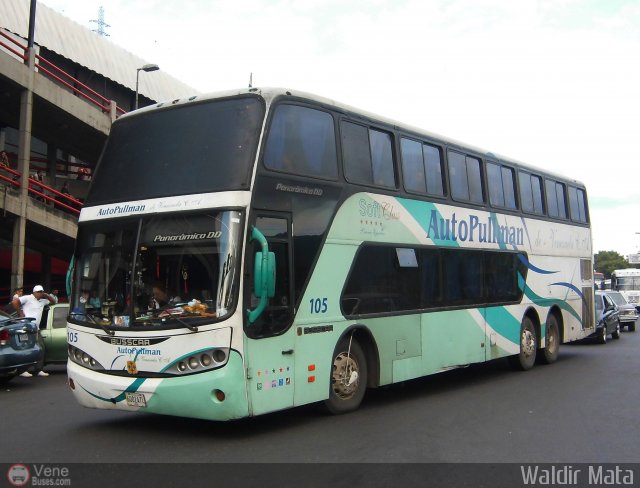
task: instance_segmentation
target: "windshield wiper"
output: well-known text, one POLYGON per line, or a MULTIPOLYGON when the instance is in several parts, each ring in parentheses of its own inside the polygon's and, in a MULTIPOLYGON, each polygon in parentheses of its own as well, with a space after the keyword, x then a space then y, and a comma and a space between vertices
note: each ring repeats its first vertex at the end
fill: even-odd
POLYGON ((104 325, 98 322, 94 317, 95 316, 85 313, 79 313, 75 312, 77 313, 73 313, 69 314, 73 317, 78 316, 83 316, 89 318, 92 323, 98 326, 105 332, 109 335, 114 336, 115 332, 112 330, 107 329, 104 325))
POLYGON ((163 317, 158 317, 158 314, 162 312, 162 311, 166 311, 174 308, 178 308, 180 304, 168 304, 161 307, 157 309, 152 309, 151 311, 153 317, 165 319, 166 318, 170 318, 174 319, 184 326, 190 330, 194 332, 198 332, 198 327, 187 323, 179 317, 179 314, 175 313, 168 312, 168 315, 163 317))
POLYGON ((191 331, 196 332, 198 332, 198 327, 190 324, 179 318, 178 314, 169 314, 169 316, 173 318, 191 331))

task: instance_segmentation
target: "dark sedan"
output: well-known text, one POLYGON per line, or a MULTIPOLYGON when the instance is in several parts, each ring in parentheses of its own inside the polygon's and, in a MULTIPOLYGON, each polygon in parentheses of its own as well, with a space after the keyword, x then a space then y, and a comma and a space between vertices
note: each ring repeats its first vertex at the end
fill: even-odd
POLYGON ((38 328, 32 319, 16 318, 0 311, 0 383, 5 382, 35 366, 44 353, 37 340, 38 328))
POLYGON ((616 306, 611 297, 608 296, 606 292, 595 291, 595 310, 597 325, 596 330, 591 337, 595 337, 601 344, 606 344, 607 337, 610 333, 613 339, 619 339, 621 328, 618 308, 616 306))

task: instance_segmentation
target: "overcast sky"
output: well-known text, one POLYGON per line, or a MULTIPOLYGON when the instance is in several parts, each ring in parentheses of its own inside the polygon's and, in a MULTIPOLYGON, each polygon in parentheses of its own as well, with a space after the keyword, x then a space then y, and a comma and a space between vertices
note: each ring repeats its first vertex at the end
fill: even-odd
POLYGON ((103 5, 109 40, 164 70, 202 93, 247 86, 252 72, 254 86, 280 86, 312 92, 583 181, 588 187, 595 251, 614 250, 624 255, 637 252, 640 247, 640 98, 640 0, 247 0, 231 2, 224 0, 43 0, 39 1, 86 27, 96 29, 99 9, 103 5))

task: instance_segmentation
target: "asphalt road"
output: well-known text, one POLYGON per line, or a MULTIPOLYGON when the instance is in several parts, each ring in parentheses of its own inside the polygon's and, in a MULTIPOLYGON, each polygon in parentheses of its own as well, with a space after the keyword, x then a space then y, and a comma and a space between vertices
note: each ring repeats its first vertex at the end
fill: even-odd
POLYGON ((359 411, 344 416, 329 416, 310 406, 239 421, 220 423, 143 414, 85 409, 77 404, 66 386, 65 367, 51 367, 49 378, 16 378, 0 390, 0 463, 135 463, 308 462, 423 463, 427 462, 599 463, 640 462, 640 332, 624 332, 620 340, 601 345, 587 343, 562 346, 559 361, 551 366, 539 365, 529 372, 513 372, 503 360, 369 391, 359 411))

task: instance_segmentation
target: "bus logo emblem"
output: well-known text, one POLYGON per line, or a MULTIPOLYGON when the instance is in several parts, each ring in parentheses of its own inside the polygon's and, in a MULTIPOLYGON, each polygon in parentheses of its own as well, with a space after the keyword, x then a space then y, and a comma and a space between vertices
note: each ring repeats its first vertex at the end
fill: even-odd
POLYGON ((135 361, 127 361, 126 367, 129 374, 134 375, 138 373, 137 367, 135 361))

